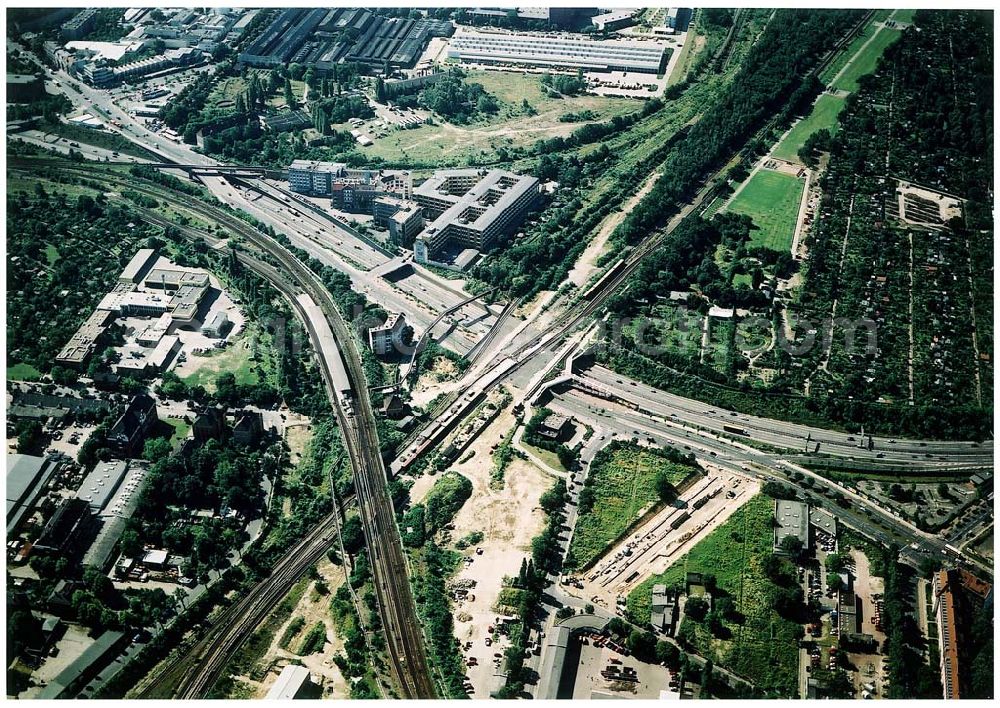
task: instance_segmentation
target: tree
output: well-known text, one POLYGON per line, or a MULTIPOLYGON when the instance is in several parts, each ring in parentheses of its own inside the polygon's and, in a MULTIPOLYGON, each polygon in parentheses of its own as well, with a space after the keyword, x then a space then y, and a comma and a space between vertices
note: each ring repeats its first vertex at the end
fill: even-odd
POLYGON ((17 449, 19 453, 30 455, 40 455, 43 451, 46 439, 43 433, 42 427, 40 423, 32 420, 19 422, 16 428, 18 435, 18 440, 17 449))
POLYGON ((483 93, 478 97, 476 105, 478 112, 490 114, 495 113, 499 110, 499 105, 496 100, 491 94, 483 93))
POLYGON ((172 447, 168 439, 162 438, 151 438, 144 443, 143 458, 148 461, 154 462, 167 457, 171 454, 172 447))
POLYGON ((801 554, 803 550, 803 542, 796 536, 789 535, 782 538, 779 546, 784 553, 796 560, 801 554))
POLYGON ((655 653, 657 661, 669 667, 675 668, 679 665, 680 654, 679 649, 673 644, 663 640, 657 641, 655 653))
POLYGON ((297 105, 292 88, 291 80, 288 78, 284 78, 284 98, 286 105, 291 109, 295 109, 297 105))
POLYGON ((678 496, 676 488, 671 482, 668 474, 664 470, 657 473, 654 483, 657 493, 661 501, 669 503, 675 502, 678 496))
POLYGON ((827 585, 831 590, 835 591, 839 591, 844 589, 844 584, 842 578, 837 574, 831 573, 827 575, 827 585))
POLYGON ((685 615, 695 621, 700 622, 705 618, 708 610, 708 606, 705 600, 700 597, 689 597, 686 602, 684 608, 685 615))

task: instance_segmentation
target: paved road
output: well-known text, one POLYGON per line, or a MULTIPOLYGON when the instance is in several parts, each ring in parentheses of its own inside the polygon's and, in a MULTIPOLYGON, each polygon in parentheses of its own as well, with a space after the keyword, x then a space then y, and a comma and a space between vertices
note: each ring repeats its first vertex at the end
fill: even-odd
POLYGON ((643 409, 660 416, 675 418, 685 424, 723 433, 725 425, 745 430, 753 440, 796 451, 803 451, 808 443, 810 453, 819 444, 821 453, 874 462, 881 460, 911 463, 925 460, 993 466, 993 442, 914 440, 872 437, 872 449, 859 446, 862 436, 733 412, 656 389, 601 366, 594 366, 579 376, 583 382, 628 400, 643 409))

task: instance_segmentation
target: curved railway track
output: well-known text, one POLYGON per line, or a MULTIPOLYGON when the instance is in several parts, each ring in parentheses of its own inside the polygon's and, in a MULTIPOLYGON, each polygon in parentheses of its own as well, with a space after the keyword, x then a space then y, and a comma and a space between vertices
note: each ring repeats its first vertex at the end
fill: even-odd
MULTIPOLYGON (((436 691, 427 663, 422 633, 408 579, 408 570, 393 509, 386 487, 387 476, 381 456, 365 375, 349 329, 321 280, 292 253, 237 217, 217 207, 207 205, 189 197, 179 206, 227 228, 279 263, 271 273, 264 269, 259 273, 285 294, 296 294, 289 290, 289 282, 315 300, 333 334, 352 389, 352 401, 343 401, 334 386, 330 362, 326 358, 314 324, 301 308, 342 430, 353 470, 354 484, 365 535, 393 681, 404 698, 434 698, 436 691)), ((225 614, 232 622, 220 623, 156 680, 147 693, 176 679, 178 698, 203 698, 219 678, 232 653, 242 645, 259 622, 260 610, 272 608, 292 583, 322 555, 335 539, 337 518, 332 514, 306 536, 298 550, 285 557, 271 573, 276 582, 260 586, 225 614)), ((175 202, 179 197, 166 187, 153 187, 105 173, 96 175, 93 169, 53 164, 54 168, 91 179, 97 178, 154 198, 175 202)), ((8 164, 11 170, 25 169, 37 161, 19 159, 8 164)))

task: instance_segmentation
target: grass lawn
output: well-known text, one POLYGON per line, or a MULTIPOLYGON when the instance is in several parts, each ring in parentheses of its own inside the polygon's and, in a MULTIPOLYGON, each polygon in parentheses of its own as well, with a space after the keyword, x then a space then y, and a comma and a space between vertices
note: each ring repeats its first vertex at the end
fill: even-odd
POLYGON ((829 87, 833 79, 847 63, 873 35, 875 31, 874 23, 881 20, 877 12, 876 15, 851 42, 850 44, 841 51, 820 75, 820 79, 824 85, 829 87))
POLYGON ((56 247, 51 244, 46 244, 45 252, 48 263, 49 266, 53 266, 61 257, 56 247))
MULTIPOLYGON (((412 129, 392 131, 382 138, 374 138, 374 145, 362 150, 367 156, 382 158, 393 163, 406 162, 439 166, 467 164, 471 161, 487 161, 495 159, 498 149, 531 146, 538 140, 559 136, 566 137, 582 123, 561 123, 558 116, 570 112, 593 111, 599 121, 641 110, 642 102, 634 99, 610 98, 587 95, 563 98, 553 98, 542 93, 540 82, 541 75, 493 71, 467 70, 466 81, 479 84, 500 102, 500 111, 492 116, 481 116, 469 125, 457 125, 438 121, 437 125, 423 125, 412 129), (538 115, 527 115, 521 105, 526 99, 538 115)), ((339 130, 349 130, 351 126, 343 124, 332 126, 339 130)))
POLYGON ((689 553, 663 573, 645 580, 628 598, 628 611, 639 623, 649 620, 651 588, 655 584, 665 584, 669 587, 683 588, 686 571, 714 574, 719 589, 715 596, 729 594, 743 618, 741 624, 726 619, 724 623, 732 635, 722 640, 709 632, 707 625, 684 618, 681 631, 688 635, 698 652, 724 667, 752 680, 770 695, 791 698, 797 694, 799 624, 778 615, 771 607, 770 592, 773 584, 763 572, 763 563, 771 552, 772 538, 773 500, 763 495, 758 495, 749 501, 723 524, 692 548, 689 553))
POLYGON ((798 152, 812 134, 824 128, 830 131, 831 135, 836 132, 838 117, 844 106, 845 98, 828 94, 823 94, 818 98, 810 114, 795 124, 785 137, 771 153, 774 157, 792 162, 799 163, 798 152))
POLYGON ((584 567, 598 557, 646 511, 659 501, 654 482, 659 473, 664 472, 675 487, 695 471, 694 467, 673 462, 657 450, 630 444, 612 445, 599 452, 593 461, 585 487, 592 489, 594 500, 592 509, 579 514, 570 546, 570 554, 578 567, 584 567))
POLYGON ((174 447, 178 446, 180 442, 186 438, 190 429, 190 425, 182 419, 169 417, 164 421, 173 428, 173 434, 171 435, 170 442, 174 447))
POLYGON ((751 244, 779 251, 790 251, 805 181, 783 172, 763 169, 756 172, 750 180, 729 204, 726 210, 750 216, 756 227, 751 232, 751 244))
POLYGON ((854 57, 844 73, 833 83, 832 88, 853 92, 858 88, 858 78, 873 72, 885 49, 898 39, 901 35, 901 31, 896 29, 882 29, 860 54, 854 57))
POLYGON ((41 379, 42 372, 30 364, 21 362, 7 368, 7 380, 30 381, 35 381, 41 379))
POLYGON ((190 361, 197 362, 198 368, 187 376, 181 378, 191 386, 202 385, 210 392, 215 391, 215 379, 224 372, 230 372, 234 374, 237 384, 257 384, 260 379, 256 364, 251 358, 255 346, 246 347, 251 340, 243 338, 236 341, 225 349, 207 356, 191 356, 190 361))

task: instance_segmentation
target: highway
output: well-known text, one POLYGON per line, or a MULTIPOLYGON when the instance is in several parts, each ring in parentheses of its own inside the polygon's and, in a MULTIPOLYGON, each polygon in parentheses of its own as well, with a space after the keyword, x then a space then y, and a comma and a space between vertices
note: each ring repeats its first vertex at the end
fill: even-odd
POLYGON ((625 400, 641 409, 664 418, 669 417, 688 425, 732 436, 725 427, 746 431, 745 438, 794 451, 815 453, 818 444, 820 453, 871 462, 907 462, 918 468, 923 463, 938 468, 945 466, 937 463, 993 466, 993 442, 912 440, 878 437, 871 437, 872 449, 862 442, 861 436, 776 420, 736 413, 656 389, 601 366, 594 366, 579 376, 580 383, 590 388, 625 400))
MULTIPOLYGON (((555 411, 592 424, 599 431, 594 434, 624 438, 638 438, 661 446, 669 445, 739 474, 751 474, 763 479, 772 479, 796 487, 803 498, 817 501, 833 512, 842 522, 885 544, 895 544, 903 548, 903 559, 917 566, 922 555, 934 554, 943 559, 947 557, 947 539, 922 531, 890 509, 797 463, 787 454, 763 451, 738 440, 703 428, 691 427, 672 417, 661 417, 636 409, 621 401, 620 391, 606 398, 607 392, 599 393, 583 384, 583 388, 573 387, 555 394, 545 405, 555 411), (845 503, 834 505, 830 499, 839 496, 845 503), (821 499, 820 492, 831 498, 821 499)), ((993 570, 968 557, 969 562, 991 574, 993 570)))

